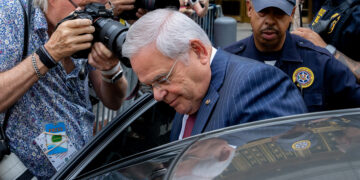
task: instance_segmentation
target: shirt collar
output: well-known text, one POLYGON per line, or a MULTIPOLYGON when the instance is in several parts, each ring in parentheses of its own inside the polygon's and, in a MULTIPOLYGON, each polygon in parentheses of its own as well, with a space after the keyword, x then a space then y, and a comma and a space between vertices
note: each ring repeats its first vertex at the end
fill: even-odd
POLYGON ((41 10, 40 8, 34 8, 34 16, 33 21, 34 27, 33 27, 35 32, 39 30, 43 30, 46 31, 48 30, 48 26, 47 21, 45 15, 41 10))
POLYGON ((217 51, 217 49, 213 47, 212 48, 210 62, 210 66, 212 62, 215 55, 217 51))
POLYGON ((303 61, 300 56, 296 47, 297 46, 295 41, 293 40, 292 35, 288 32, 290 31, 286 31, 286 37, 283 48, 283 50, 285 46, 286 48, 286 49, 282 51, 282 54, 281 61, 301 62, 303 62, 303 61))

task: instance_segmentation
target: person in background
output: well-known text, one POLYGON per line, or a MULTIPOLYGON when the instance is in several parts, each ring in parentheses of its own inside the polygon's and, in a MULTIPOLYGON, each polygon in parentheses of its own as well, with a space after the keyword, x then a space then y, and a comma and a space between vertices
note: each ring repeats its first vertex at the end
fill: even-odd
POLYGON ((27 1, 10 0, 12 1, 0 1, 0 105, 1 119, 7 116, 6 136, 8 137, 11 152, 15 153, 28 169, 30 173, 41 179, 48 179, 66 163, 66 159, 71 157, 75 152, 83 147, 92 137, 94 116, 89 98, 89 80, 93 85, 96 93, 105 106, 115 110, 119 108, 125 97, 127 82, 122 73, 122 69, 118 58, 100 42, 92 44, 93 36, 95 29, 90 19, 77 19, 65 21, 57 26, 57 23, 67 16, 78 7, 82 8, 90 2, 106 3, 106 0, 93 0, 89 1, 79 0, 33 0, 32 10, 28 15, 30 21, 28 35, 28 44, 26 57, 22 58, 25 32, 24 26, 25 22, 23 8, 27 10, 27 1), (92 48, 86 59, 75 59, 71 57, 75 52, 92 48))
MULTIPOLYGON (((136 0, 109 0, 107 6, 107 8, 112 9, 114 13, 114 16, 120 19, 120 23, 121 22, 125 19, 120 18, 122 17, 121 14, 127 11, 131 11, 135 9, 135 5, 134 5, 136 0)), ((138 18, 139 18, 145 14, 148 11, 142 8, 138 8, 135 12, 134 10, 135 16, 134 17, 135 19, 129 19, 126 21, 130 24, 133 24, 136 20, 138 18)))
POLYGON ((295 0, 246 0, 247 9, 247 13, 250 18, 253 34, 249 37, 233 44, 225 48, 226 51, 242 56, 255 59, 265 63, 273 65, 279 68, 289 76, 299 89, 310 112, 335 109, 356 107, 360 107, 360 87, 356 82, 355 77, 347 67, 335 59, 326 49, 316 46, 310 42, 296 35, 290 34, 288 31, 295 9, 295 0))
POLYGON ((302 37, 310 41, 316 45, 325 48, 341 62, 347 66, 353 73, 357 79, 357 82, 360 83, 360 54, 357 47, 360 40, 360 0, 349 0, 345 1, 335 0, 327 0, 319 10, 309 28, 296 28, 292 33, 302 37))
POLYGON ((193 14, 194 12, 200 17, 204 17, 207 13, 209 4, 209 0, 179 0, 180 2, 180 7, 179 11, 188 15, 189 16, 193 14))
MULTIPOLYGON (((320 10, 322 5, 326 0, 313 0, 312 3, 312 8, 311 10, 313 14, 315 14, 320 10)), ((302 0, 300 1, 304 1, 306 0, 302 0)))
POLYGON ((275 117, 307 112, 305 105, 297 89, 284 73, 278 69, 249 59, 230 54, 222 50, 213 48, 211 43, 205 32, 191 19, 180 12, 167 9, 159 9, 147 13, 130 27, 122 51, 122 55, 129 58, 133 69, 138 77, 139 81, 153 90, 154 98, 158 101, 163 101, 173 107, 177 112, 173 122, 170 140, 175 140, 213 130, 234 125, 275 117))

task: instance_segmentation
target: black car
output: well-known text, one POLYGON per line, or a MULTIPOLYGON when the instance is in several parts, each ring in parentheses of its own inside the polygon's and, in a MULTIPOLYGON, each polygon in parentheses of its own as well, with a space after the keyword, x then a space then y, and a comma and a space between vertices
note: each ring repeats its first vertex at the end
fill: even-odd
POLYGON ((360 179, 360 109, 337 110, 276 118, 238 125, 190 137, 180 141, 170 142, 169 135, 174 114, 174 110, 162 102, 155 101, 151 94, 144 94, 128 109, 109 124, 89 143, 70 160, 66 166, 56 173, 52 179, 125 179, 146 180, 169 179, 257 179, 261 180, 266 179, 315 179, 360 179))

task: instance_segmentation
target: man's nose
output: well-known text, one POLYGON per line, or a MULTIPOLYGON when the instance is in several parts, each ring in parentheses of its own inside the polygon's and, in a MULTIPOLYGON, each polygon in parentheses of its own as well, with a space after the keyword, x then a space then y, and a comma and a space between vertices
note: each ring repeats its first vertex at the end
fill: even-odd
POLYGON ((158 101, 163 101, 166 95, 167 95, 167 91, 159 87, 153 87, 153 89, 154 99, 158 101))
POLYGON ((272 13, 270 13, 266 15, 265 23, 268 25, 273 25, 275 23, 275 19, 273 18, 275 18, 272 13))

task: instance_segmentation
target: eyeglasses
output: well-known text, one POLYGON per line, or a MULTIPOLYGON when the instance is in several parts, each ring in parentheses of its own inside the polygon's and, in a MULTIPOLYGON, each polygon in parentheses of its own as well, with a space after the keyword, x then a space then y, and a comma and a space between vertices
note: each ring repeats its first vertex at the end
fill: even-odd
POLYGON ((167 74, 166 76, 161 76, 155 80, 153 81, 152 85, 147 85, 143 84, 141 85, 151 89, 156 88, 160 88, 161 85, 166 84, 170 84, 170 80, 169 79, 172 73, 174 68, 178 61, 179 60, 175 60, 175 61, 170 70, 167 74))

